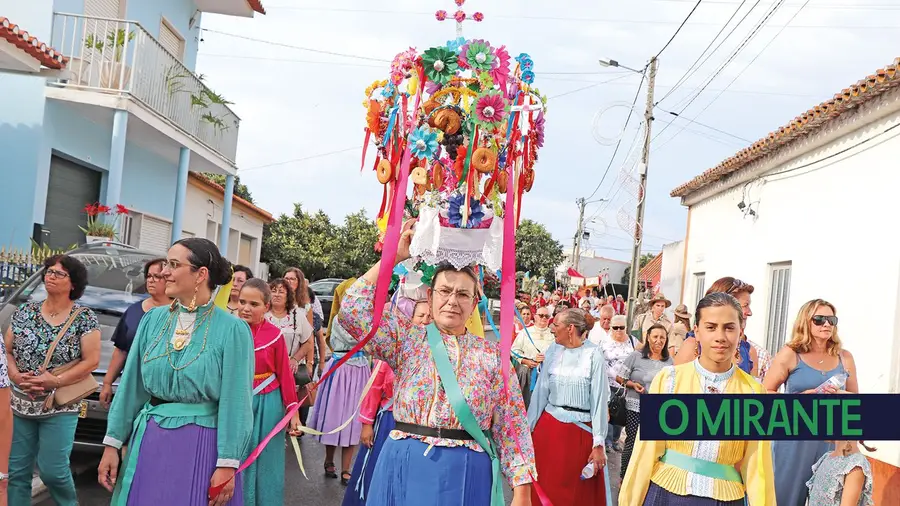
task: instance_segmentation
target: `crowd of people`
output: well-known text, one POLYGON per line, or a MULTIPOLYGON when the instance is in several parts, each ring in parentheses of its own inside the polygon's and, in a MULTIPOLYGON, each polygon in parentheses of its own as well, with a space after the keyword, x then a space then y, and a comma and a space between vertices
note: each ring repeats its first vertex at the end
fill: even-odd
MULTIPOLYGON (((326 321, 303 273, 295 268, 268 283, 224 259, 210 240, 189 237, 173 244, 166 256, 145 263, 147 298, 125 311, 114 334, 115 353, 99 394, 110 409, 98 481, 112 493, 112 505, 164 504, 225 506, 283 504, 285 474, 285 437, 306 435, 326 446, 324 476, 346 484, 344 506, 504 505, 503 480, 512 488, 512 505, 611 505, 610 479, 619 485, 618 505, 717 505, 782 506, 872 504, 872 473, 856 441, 647 441, 640 438, 640 400, 645 393, 858 393, 855 362, 839 338, 836 306, 818 298, 800 308, 788 344, 773 357, 745 334, 754 286, 728 276, 715 282, 690 315, 682 304, 669 316, 670 300, 657 292, 628 329, 623 299, 597 293, 519 293, 510 374, 504 377, 499 343, 476 334, 469 324, 483 295, 478 271, 439 263, 425 288, 396 295, 383 307, 375 307, 380 263, 336 288, 330 321, 326 321), (277 427, 283 427, 244 470, 237 472, 252 451, 277 427), (610 453, 621 452, 621 475, 611 477, 605 469, 610 453), (845 379, 841 386, 822 387, 832 375, 845 379), (372 338, 363 349, 353 352, 367 335, 372 338), (227 303, 216 303, 224 289, 227 303), (340 449, 340 474, 334 462, 340 449)), ((14 314, 0 353, 0 404, 12 406, 0 414, 0 496, 14 505, 30 504, 34 463, 55 502, 64 506, 78 504, 69 464, 78 414, 68 395, 85 385, 99 361, 100 337, 97 315, 78 302, 88 282, 86 268, 74 257, 59 254, 45 262, 46 300, 25 303, 14 314)), ((404 232, 394 264, 407 260, 412 231, 404 232)))

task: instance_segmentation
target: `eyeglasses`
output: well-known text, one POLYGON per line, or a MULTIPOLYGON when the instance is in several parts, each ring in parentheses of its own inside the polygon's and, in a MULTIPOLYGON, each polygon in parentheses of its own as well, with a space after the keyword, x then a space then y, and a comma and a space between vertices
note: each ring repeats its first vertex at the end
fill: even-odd
POLYGON ((170 271, 174 271, 180 268, 180 267, 187 266, 195 270, 199 268, 192 264, 186 262, 182 262, 175 260, 166 260, 160 263, 162 269, 169 269, 170 271))
POLYGON ((536 316, 540 318, 549 318, 549 314, 545 313, 537 313, 536 316))
POLYGON ((149 281, 149 280, 158 281, 162 281, 166 279, 166 276, 165 276, 161 274, 149 274, 146 279, 149 281))
POLYGON ((838 323, 838 317, 834 316, 816 315, 811 318, 813 323, 817 326, 823 326, 826 322, 835 327, 838 323))
POLYGON ((439 295, 442 300, 449 301, 451 297, 456 296, 457 300, 464 301, 471 303, 476 297, 472 294, 464 290, 452 290, 446 287, 442 287, 434 291, 439 295))
POLYGON ((49 277, 55 279, 64 279, 70 276, 69 274, 63 271, 58 270, 54 269, 47 269, 46 273, 46 277, 49 277))
POLYGON ((623 330, 626 328, 623 326, 612 326, 611 329, 614 330, 623 330))

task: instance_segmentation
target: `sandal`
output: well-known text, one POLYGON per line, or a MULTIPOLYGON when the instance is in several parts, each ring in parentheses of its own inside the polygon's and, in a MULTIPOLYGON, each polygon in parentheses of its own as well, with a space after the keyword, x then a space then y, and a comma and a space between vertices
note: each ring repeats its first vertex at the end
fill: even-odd
POLYGON ((324 473, 327 478, 335 479, 338 477, 336 473, 336 465, 332 462, 325 462, 324 467, 324 473))
POLYGON ((347 471, 342 471, 341 475, 341 479, 342 485, 347 486, 352 478, 352 476, 351 472, 347 471))

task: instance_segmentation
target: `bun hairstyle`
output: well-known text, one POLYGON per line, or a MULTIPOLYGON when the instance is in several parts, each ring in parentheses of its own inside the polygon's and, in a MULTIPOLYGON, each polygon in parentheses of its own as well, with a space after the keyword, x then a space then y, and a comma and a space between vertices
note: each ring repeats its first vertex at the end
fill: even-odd
POLYGON ((574 309, 566 309, 560 313, 555 317, 560 319, 567 325, 573 325, 581 336, 593 328, 595 322, 594 318, 588 313, 580 309, 572 308, 574 309))
POLYGON ((189 262, 196 268, 206 267, 209 273, 207 283, 209 289, 213 290, 218 286, 222 286, 228 284, 232 278, 232 264, 221 255, 217 246, 209 239, 192 237, 179 240, 174 243, 174 245, 181 245, 190 251, 189 262))

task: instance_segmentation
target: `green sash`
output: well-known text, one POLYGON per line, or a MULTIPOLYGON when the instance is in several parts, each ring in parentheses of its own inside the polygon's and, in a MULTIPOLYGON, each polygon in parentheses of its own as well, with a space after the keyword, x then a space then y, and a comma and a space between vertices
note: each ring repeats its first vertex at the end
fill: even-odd
POLYGON ((689 472, 715 479, 743 483, 740 473, 735 467, 717 463, 697 458, 677 452, 666 450, 660 461, 689 472))
POLYGON ((111 504, 116 505, 126 505, 135 472, 142 440, 147 424, 151 416, 164 418, 177 417, 193 417, 208 416, 216 414, 218 410, 218 403, 212 402, 195 404, 181 403, 165 403, 154 406, 147 402, 138 414, 133 423, 133 430, 129 441, 124 470, 117 481, 111 504))
POLYGON ((491 459, 492 475, 491 506, 504 506, 505 502, 501 479, 499 455, 472 413, 462 393, 440 333, 433 323, 426 327, 429 347, 441 382, 456 416, 463 427, 485 451, 491 459))

